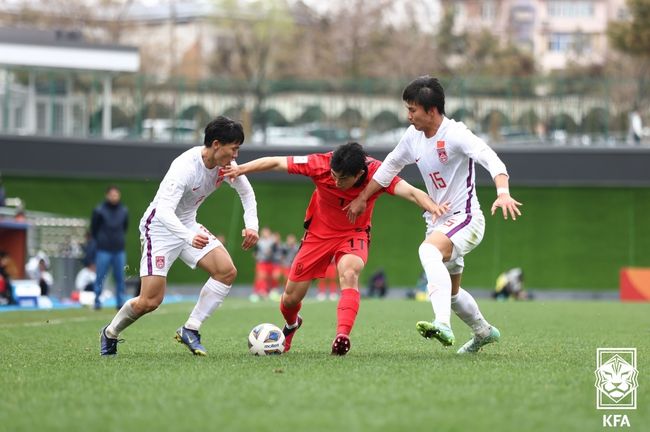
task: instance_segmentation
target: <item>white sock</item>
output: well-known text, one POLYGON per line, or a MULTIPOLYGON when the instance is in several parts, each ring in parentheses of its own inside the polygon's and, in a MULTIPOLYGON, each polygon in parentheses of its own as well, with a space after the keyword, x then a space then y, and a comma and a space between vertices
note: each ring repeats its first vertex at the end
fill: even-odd
POLYGON ((458 317, 470 327, 476 336, 481 337, 485 337, 489 335, 491 326, 484 318, 480 311, 477 303, 471 294, 460 287, 458 294, 451 297, 451 307, 458 317))
POLYGON ((198 331, 202 323, 221 305, 228 294, 232 285, 226 285, 210 277, 203 287, 202 287, 198 301, 184 326, 189 329, 198 331))
POLYGON ((108 326, 105 331, 107 336, 111 338, 117 339, 120 333, 138 319, 139 317, 132 308, 131 303, 134 300, 132 299, 124 303, 111 322, 108 326))
POLYGON ((427 277, 427 288, 429 296, 433 309, 435 317, 435 321, 450 326, 451 306, 451 279, 448 271, 443 262, 443 257, 440 251, 434 245, 427 243, 422 243, 419 248, 419 254, 421 262, 427 277))

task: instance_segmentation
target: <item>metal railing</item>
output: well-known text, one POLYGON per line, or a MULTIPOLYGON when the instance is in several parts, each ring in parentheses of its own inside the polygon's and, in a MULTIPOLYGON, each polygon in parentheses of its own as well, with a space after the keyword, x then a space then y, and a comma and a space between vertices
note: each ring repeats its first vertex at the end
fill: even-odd
MULTIPOLYGON (((369 145, 394 145, 396 135, 407 126, 401 92, 408 80, 324 80, 320 81, 276 80, 255 87, 244 81, 221 79, 193 82, 178 78, 163 83, 144 75, 122 75, 112 78, 111 125, 104 129, 102 76, 86 73, 41 71, 12 69, 0 74, 0 132, 5 134, 94 137, 182 142, 196 142, 202 139, 202 129, 210 118, 222 114, 243 121, 248 139, 258 144, 291 144, 295 142, 312 145, 357 139, 369 145), (33 74, 33 88, 28 85, 27 74, 33 74)), ((641 89, 635 78, 582 78, 576 79, 532 78, 442 77, 446 95, 446 110, 449 117, 463 121, 475 132, 493 143, 509 143, 545 145, 606 146, 634 144, 629 129, 629 114, 635 104, 640 104, 644 124, 650 124, 650 101, 642 100, 650 89, 641 89)), ((646 128, 644 134, 650 135, 650 129, 646 128)))

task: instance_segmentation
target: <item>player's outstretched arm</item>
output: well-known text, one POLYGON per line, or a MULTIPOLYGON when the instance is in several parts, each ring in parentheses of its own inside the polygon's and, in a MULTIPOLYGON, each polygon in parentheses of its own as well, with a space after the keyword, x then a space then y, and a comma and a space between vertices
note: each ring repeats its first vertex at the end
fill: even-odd
POLYGON ((283 156, 277 157, 264 157, 256 159, 240 165, 236 165, 232 164, 224 168, 224 175, 233 179, 241 175, 257 172, 268 171, 282 171, 287 172, 288 168, 287 157, 283 156))
POLYGON ((504 174, 499 174, 494 179, 497 190, 497 198, 494 202, 491 208, 491 214, 494 215, 497 208, 501 208, 504 219, 508 220, 508 213, 514 221, 516 217, 521 215, 521 212, 518 207, 519 206, 524 205, 510 196, 508 176, 504 174))
POLYGON ((371 179, 370 181, 359 195, 358 197, 351 201, 348 205, 343 208, 347 213, 348 219, 353 223, 356 219, 356 217, 363 213, 366 208, 366 201, 375 193, 383 187, 375 180, 371 179))
POLYGON ((440 205, 434 202, 428 194, 421 190, 411 185, 403 179, 397 183, 394 191, 396 195, 415 203, 421 208, 431 214, 434 221, 449 210, 450 203, 448 202, 440 205))

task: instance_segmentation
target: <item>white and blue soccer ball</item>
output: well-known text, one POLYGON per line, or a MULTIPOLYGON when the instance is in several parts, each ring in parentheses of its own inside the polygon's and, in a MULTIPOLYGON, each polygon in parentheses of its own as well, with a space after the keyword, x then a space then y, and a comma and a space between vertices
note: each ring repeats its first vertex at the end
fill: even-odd
POLYGON ((283 354, 285 347, 284 348, 285 337, 280 328, 270 323, 264 323, 256 326, 252 329, 248 337, 248 346, 251 354, 260 356, 278 354, 283 354))

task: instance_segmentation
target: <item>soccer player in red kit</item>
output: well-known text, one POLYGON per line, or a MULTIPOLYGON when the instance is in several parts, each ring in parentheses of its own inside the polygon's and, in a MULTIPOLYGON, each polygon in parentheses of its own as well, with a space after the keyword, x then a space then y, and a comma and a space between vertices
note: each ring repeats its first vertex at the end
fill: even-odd
POLYGON ((265 157, 240 165, 231 167, 225 174, 232 177, 260 171, 281 171, 310 177, 316 186, 306 212, 305 231, 300 249, 293 262, 285 289, 280 304, 280 310, 286 321, 283 331, 285 338, 285 351, 289 351, 295 331, 303 324, 299 313, 303 300, 313 279, 323 278, 331 259, 335 260, 341 288, 341 295, 338 303, 336 336, 332 344, 332 355, 345 355, 350 349, 350 335, 359 307, 359 276, 367 261, 370 238, 371 219, 374 203, 381 193, 385 192, 402 197, 413 202, 436 217, 441 215, 449 208, 446 204, 438 206, 425 193, 396 176, 387 187, 383 188, 370 197, 366 210, 354 222, 350 222, 344 209, 364 188, 380 166, 380 162, 367 156, 361 145, 357 143, 349 143, 340 146, 333 152, 303 156, 265 157))

